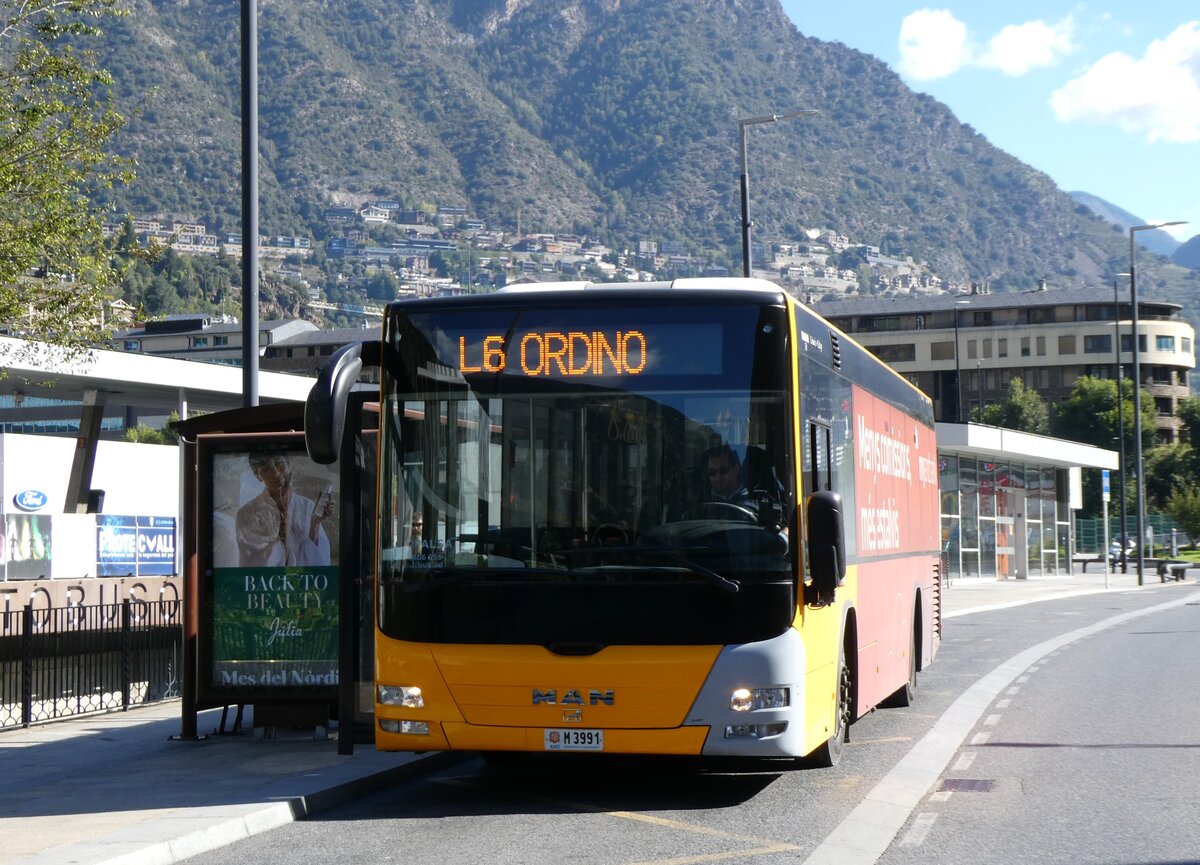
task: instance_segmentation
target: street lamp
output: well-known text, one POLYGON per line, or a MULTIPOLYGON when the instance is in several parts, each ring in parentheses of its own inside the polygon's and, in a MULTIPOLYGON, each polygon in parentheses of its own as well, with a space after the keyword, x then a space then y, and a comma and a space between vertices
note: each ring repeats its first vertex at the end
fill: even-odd
POLYGON ((1140 372, 1139 317, 1135 270, 1135 232, 1187 224, 1183 221, 1172 221, 1129 227, 1130 245, 1129 270, 1131 306, 1132 351, 1133 357, 1135 451, 1135 496, 1137 543, 1137 574, 1139 587, 1144 584, 1145 550, 1145 522, 1142 431, 1140 388, 1141 382, 1140 372))
POLYGON ((1124 273, 1114 274, 1114 317, 1116 374, 1119 432, 1119 478, 1120 532, 1120 554, 1121 573, 1127 573, 1127 534, 1125 477, 1126 467, 1123 408, 1123 381, 1121 359, 1119 302, 1117 277, 1129 275, 1124 273))
POLYGON ((818 114, 818 110, 808 109, 782 114, 772 114, 740 119, 738 123, 739 129, 741 164, 740 187, 741 202, 743 261, 743 275, 747 278, 751 276, 751 225, 749 211, 749 185, 747 161, 747 141, 746 130, 748 126, 764 124, 818 114))
POLYGON ((955 370, 956 403, 955 408, 955 423, 962 423, 962 414, 961 409, 962 401, 961 376, 959 346, 959 307, 969 305, 970 301, 964 300, 957 301, 953 310, 954 316, 954 348, 955 370))

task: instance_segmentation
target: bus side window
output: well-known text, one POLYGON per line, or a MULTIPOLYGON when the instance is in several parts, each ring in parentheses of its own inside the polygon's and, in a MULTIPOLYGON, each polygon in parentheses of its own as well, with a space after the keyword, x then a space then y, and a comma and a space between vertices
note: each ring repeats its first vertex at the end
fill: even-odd
POLYGON ((804 489, 809 494, 832 489, 831 429, 825 425, 809 421, 808 426, 807 449, 804 472, 804 489))

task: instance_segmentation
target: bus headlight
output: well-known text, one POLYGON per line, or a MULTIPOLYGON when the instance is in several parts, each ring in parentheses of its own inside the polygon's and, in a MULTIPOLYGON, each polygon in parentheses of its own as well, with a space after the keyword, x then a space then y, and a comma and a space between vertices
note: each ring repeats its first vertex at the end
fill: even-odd
POLYGON ((759 709, 773 709, 787 707, 790 703, 789 689, 784 686, 774 688, 758 688, 754 689, 738 688, 732 694, 730 700, 730 708, 734 711, 744 712, 759 709))
POLYGON ((424 707, 423 695, 420 687, 414 686, 404 686, 378 685, 378 700, 379 704, 399 706, 410 708, 420 708, 424 707))
POLYGON ((388 719, 380 719, 379 723, 382 730, 387 733, 398 734, 429 735, 429 722, 388 719))

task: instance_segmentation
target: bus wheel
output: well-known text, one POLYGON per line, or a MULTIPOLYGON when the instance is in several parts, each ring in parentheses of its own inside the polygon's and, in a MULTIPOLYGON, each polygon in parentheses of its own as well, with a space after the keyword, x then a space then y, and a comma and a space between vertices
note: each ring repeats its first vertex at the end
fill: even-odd
POLYGON ((839 656, 839 665, 837 683, 837 703, 835 711, 835 727, 830 738, 807 757, 802 759, 802 765, 806 768, 830 768, 836 766, 842 757, 848 736, 848 731, 851 720, 851 700, 852 686, 851 673, 843 651, 839 656))
POLYGON ((917 640, 915 630, 910 640, 909 655, 909 670, 907 682, 879 704, 884 708, 902 708, 911 706, 915 700, 915 695, 917 684, 917 640))

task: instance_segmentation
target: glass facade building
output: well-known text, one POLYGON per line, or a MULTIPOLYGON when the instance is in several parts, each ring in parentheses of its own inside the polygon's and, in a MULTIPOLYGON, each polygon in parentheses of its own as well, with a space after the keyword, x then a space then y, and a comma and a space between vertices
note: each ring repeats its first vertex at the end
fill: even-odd
POLYGON ((1005 461, 940 451, 938 459, 943 569, 951 580, 963 577, 1022 578, 1071 574, 1072 545, 1069 469, 1027 461, 1005 461))

